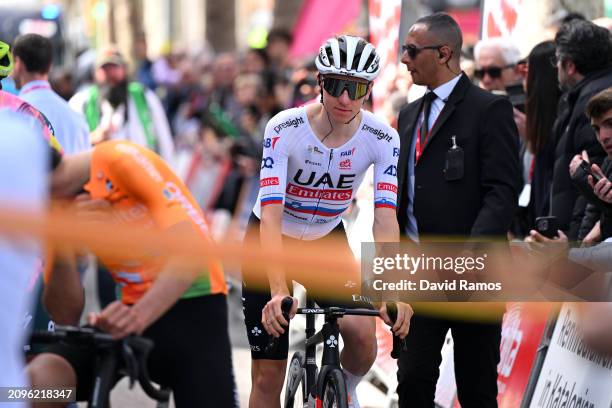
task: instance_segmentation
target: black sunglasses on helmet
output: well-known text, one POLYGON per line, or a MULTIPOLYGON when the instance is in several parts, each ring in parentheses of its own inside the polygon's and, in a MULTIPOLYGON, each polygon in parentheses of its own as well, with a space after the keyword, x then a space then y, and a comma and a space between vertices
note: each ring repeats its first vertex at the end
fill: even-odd
POLYGON ((350 99, 355 100, 362 98, 367 94, 369 82, 366 83, 348 79, 342 79, 330 77, 323 77, 323 87, 327 93, 334 97, 340 97, 346 88, 350 99))

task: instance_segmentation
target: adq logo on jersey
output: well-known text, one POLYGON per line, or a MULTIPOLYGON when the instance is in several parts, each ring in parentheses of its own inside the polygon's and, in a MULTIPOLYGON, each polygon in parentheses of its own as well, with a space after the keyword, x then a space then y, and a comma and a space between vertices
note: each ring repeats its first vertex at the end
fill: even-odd
POLYGON ((395 165, 391 165, 387 167, 388 168, 384 171, 384 175, 385 174, 395 177, 397 176, 397 168, 395 165))
POLYGON ((266 157, 262 159, 262 162, 261 169, 267 168, 272 169, 274 164, 274 160, 270 157, 266 157))
POLYGON ((339 168, 342 170, 350 170, 352 165, 352 164, 350 159, 348 159, 341 161, 339 164, 339 168))

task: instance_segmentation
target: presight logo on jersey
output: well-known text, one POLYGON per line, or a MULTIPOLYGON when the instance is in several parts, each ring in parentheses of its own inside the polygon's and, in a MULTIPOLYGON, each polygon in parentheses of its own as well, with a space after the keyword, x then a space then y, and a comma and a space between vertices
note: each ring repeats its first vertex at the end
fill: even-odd
POLYGON ((352 164, 350 159, 348 159, 341 161, 339 164, 339 168, 342 170, 350 170, 351 168, 351 164, 352 164))
POLYGON ((270 157, 266 157, 262 159, 262 162, 261 169, 267 168, 272 169, 274 164, 274 160, 270 157))
POLYGON ((352 149, 345 151, 341 152, 340 155, 342 157, 348 156, 352 156, 355 152, 356 148, 352 148, 352 149))
POLYGON ((364 124, 362 128, 363 131, 366 131, 376 136, 378 140, 385 140, 389 143, 392 139, 392 137, 387 133, 379 129, 373 128, 366 124, 364 124))
POLYGON ((396 194, 397 194, 397 186, 393 184, 389 183, 388 183, 381 182, 377 183, 377 190, 384 191, 390 191, 396 194))
POLYGON ((304 119, 301 117, 296 117, 298 118, 293 118, 274 127, 274 131, 278 134, 282 129, 291 127, 296 128, 302 124, 304 124, 304 119))

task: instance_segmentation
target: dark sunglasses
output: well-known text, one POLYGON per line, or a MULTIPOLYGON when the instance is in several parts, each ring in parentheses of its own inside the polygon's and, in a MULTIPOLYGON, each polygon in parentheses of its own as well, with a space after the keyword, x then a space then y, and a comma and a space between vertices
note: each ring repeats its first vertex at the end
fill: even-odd
POLYGON ((367 94, 369 83, 358 82, 353 80, 333 78, 331 77, 323 77, 323 87, 332 97, 340 97, 346 88, 350 99, 355 100, 362 98, 367 94))
POLYGON ((475 77, 480 80, 481 79, 487 74, 493 79, 497 79, 501 77, 502 72, 504 69, 513 67, 513 65, 507 65, 503 67, 499 67, 493 66, 489 67, 480 69, 476 69, 474 72, 475 77))
POLYGON ((413 59, 422 51, 428 49, 436 50, 442 47, 442 45, 437 45, 418 47, 413 44, 405 44, 401 45, 402 53, 407 53, 410 58, 413 59))

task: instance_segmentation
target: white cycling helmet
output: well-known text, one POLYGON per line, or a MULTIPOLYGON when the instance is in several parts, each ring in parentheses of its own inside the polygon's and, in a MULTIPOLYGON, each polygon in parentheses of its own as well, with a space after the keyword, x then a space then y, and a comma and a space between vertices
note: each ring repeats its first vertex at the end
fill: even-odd
POLYGON ((320 75, 333 74, 351 76, 364 79, 368 81, 372 81, 376 78, 380 71, 380 58, 377 54, 373 45, 364 40, 359 37, 347 35, 341 35, 343 36, 331 38, 324 42, 316 59, 316 65, 320 75))

